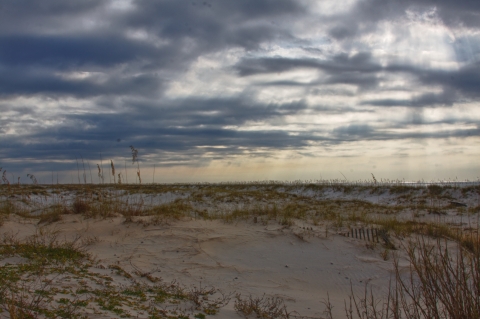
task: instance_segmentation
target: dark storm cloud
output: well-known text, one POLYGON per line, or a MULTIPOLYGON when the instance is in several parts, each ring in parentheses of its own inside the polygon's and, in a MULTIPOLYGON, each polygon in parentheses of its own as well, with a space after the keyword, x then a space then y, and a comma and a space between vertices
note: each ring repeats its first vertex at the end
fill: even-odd
POLYGON ((480 62, 475 62, 466 65, 455 71, 436 71, 436 70, 419 73, 419 79, 425 84, 436 84, 453 89, 461 93, 467 97, 480 97, 480 92, 479 88, 480 82, 480 62))
POLYGON ((56 36, 18 35, 0 36, 0 95, 72 95, 78 97, 85 97, 106 94, 129 94, 154 95, 161 92, 163 80, 157 76, 155 69, 167 69, 174 67, 171 62, 172 58, 177 56, 176 51, 169 47, 165 48, 157 48, 145 41, 133 40, 117 34, 91 34, 89 35, 56 36), (65 72, 93 72, 91 76, 84 78, 70 78, 64 75, 65 72))
POLYGON ((301 59, 285 58, 279 57, 277 58, 248 58, 241 61, 234 67, 240 76, 249 76, 258 74, 275 73, 279 73, 287 71, 294 69, 303 68, 320 68, 320 62, 314 59, 301 59))
POLYGON ((353 73, 347 72, 345 73, 337 74, 333 74, 323 83, 330 84, 347 84, 354 85, 358 87, 363 90, 372 89, 372 90, 376 88, 380 78, 376 75, 358 73, 358 72, 353 73))
POLYGON ((223 24, 227 29, 234 30, 233 24, 259 20, 270 22, 275 22, 274 18, 279 18, 305 12, 305 8, 296 1, 288 0, 256 0, 234 1, 213 0, 203 1, 181 1, 171 0, 163 1, 137 0, 133 2, 135 8, 134 11, 123 17, 123 21, 129 26, 136 27, 144 27, 152 30, 161 31, 162 35, 182 36, 194 34, 208 36, 208 32, 219 32, 218 28, 223 24), (231 24, 227 24, 228 20, 231 24))
POLYGON ((4 31, 0 33, 0 68, 4 68, 0 74, 1 95, 66 94, 79 97, 122 92, 131 93, 143 86, 149 88, 140 90, 141 94, 155 94, 155 88, 162 92, 156 73, 181 71, 203 54, 232 47, 257 48, 260 43, 279 37, 291 37, 286 30, 267 22, 287 15, 291 16, 303 12, 303 8, 291 0, 273 1, 269 0, 253 1, 215 1, 205 2, 185 1, 134 1, 131 9, 108 14, 107 1, 64 2, 50 0, 45 2, 27 1, 8 1, 2 8, 4 31), (100 20, 98 28, 91 30, 84 28, 79 30, 55 28, 55 32, 39 33, 43 29, 56 26, 52 23, 67 23, 69 18, 73 19, 93 11, 100 20), (82 72, 101 72, 106 79, 94 80, 72 80, 58 75, 59 71, 82 72), (150 36, 145 39, 134 39, 127 37, 125 31, 144 32, 150 36), (117 68, 123 68, 124 74, 118 74, 117 68), (34 21, 45 28, 31 25, 34 21), (58 22, 55 17, 61 17, 65 19, 58 22), (22 25, 23 20, 30 22, 22 25), (157 45, 155 41, 163 42, 157 45))
POLYGON ((117 76, 110 76, 105 79, 100 78, 72 79, 43 70, 25 70, 22 68, 0 68, 2 75, 0 75, 0 96, 51 95, 71 95, 80 98, 84 98, 92 96, 117 94, 115 95, 123 95, 127 94, 132 95, 151 95, 160 91, 162 82, 159 78, 153 75, 147 74, 134 75, 128 74, 117 76))
POLYGON ((277 86, 319 86, 323 84, 352 84, 364 90, 372 90, 377 89, 378 83, 386 74, 403 74, 413 76, 419 87, 436 85, 442 88, 442 93, 426 93, 418 95, 411 99, 380 99, 364 101, 360 104, 379 106, 405 106, 420 107, 442 105, 453 105, 456 101, 468 98, 476 98, 480 96, 480 62, 469 63, 457 70, 441 70, 429 68, 423 68, 406 64, 394 64, 383 66, 375 62, 369 53, 362 52, 349 56, 345 54, 337 54, 329 60, 323 60, 307 58, 259 58, 255 59, 251 58, 241 60, 234 68, 240 76, 250 76, 260 74, 269 74, 280 73, 298 69, 307 69, 320 70, 326 73, 327 77, 307 83, 291 81, 270 81, 263 84, 277 86))
POLYGON ((346 126, 341 126, 333 130, 333 134, 337 139, 341 139, 343 141, 347 140, 351 140, 362 139, 360 140, 370 139, 374 136, 375 130, 371 126, 364 124, 353 124, 346 126))
MULTIPOLYGON (((108 1, 104 0, 71 0, 67 1, 51 0, 44 0, 40 1, 30 0, 3 0, 0 4, 0 34, 29 32, 36 33, 40 31, 44 28, 48 29, 61 27, 72 22, 75 18, 90 14, 105 5, 108 1)), ((62 31, 57 29, 56 31, 62 31)))
POLYGON ((329 30, 328 34, 332 37, 340 40, 354 36, 356 34, 357 30, 356 28, 339 25, 337 25, 329 30))
POLYGON ((244 125, 247 121, 259 122, 288 115, 293 115, 307 109, 307 107, 304 101, 300 101, 289 103, 276 103, 264 104, 256 102, 248 98, 240 98, 231 99, 191 99, 179 101, 166 106, 151 105, 149 110, 142 114, 137 114, 145 120, 153 114, 166 118, 171 125, 176 125, 188 127, 201 125, 218 126, 225 126, 227 125, 240 126, 244 125))
POLYGON ((129 28, 148 31, 162 39, 168 39, 175 43, 188 40, 197 57, 205 52, 210 52, 227 47, 241 47, 251 50, 257 48, 260 43, 280 37, 292 38, 287 28, 282 28, 274 24, 277 19, 285 19, 305 12, 304 8, 295 1, 291 0, 229 1, 216 0, 202 1, 160 1, 138 0, 134 3, 135 10, 115 20, 119 25, 129 28))
MULTIPOLYGON (((11 140, 3 143, 2 148, 8 155, 8 159, 36 159, 40 158, 46 161, 51 160, 73 160, 82 156, 87 160, 96 161, 100 160, 100 153, 104 158, 120 157, 129 158, 129 145, 133 144, 140 152, 140 161, 145 162, 146 155, 155 155, 155 160, 161 166, 163 162, 171 160, 173 152, 178 164, 180 159, 192 166, 204 156, 207 160, 220 159, 247 152, 255 152, 260 148, 264 149, 263 153, 279 149, 295 149, 307 146, 308 140, 319 140, 311 136, 292 136, 283 130, 273 131, 238 131, 234 129, 182 128, 171 127, 167 128, 142 127, 141 123, 134 124, 116 115, 113 119, 118 127, 113 126, 86 130, 79 127, 61 127, 54 130, 37 132, 27 143, 25 137, 11 140), (118 135, 126 136, 126 141, 116 142, 118 135), (212 146, 221 146, 222 148, 212 148, 212 146), (214 150, 214 154, 206 154, 214 150)), ((74 164, 69 164, 70 168, 74 168, 74 164)), ((258 154, 253 156, 262 156, 258 154)))
POLYGON ((91 34, 87 35, 64 35, 58 36, 46 35, 16 35, 0 36, 0 62, 5 65, 31 67, 52 68, 58 70, 70 69, 74 70, 81 69, 109 68, 121 63, 134 62, 145 59, 152 59, 156 60, 156 56, 163 52, 147 42, 143 41, 128 39, 117 34, 91 34))
POLYGON ((446 70, 430 68, 425 68, 404 64, 393 64, 385 67, 385 72, 412 74, 421 85, 438 85, 444 88, 444 90, 452 90, 465 96, 474 98, 479 96, 480 93, 478 89, 480 82, 480 61, 471 61, 473 62, 462 64, 464 65, 455 70, 446 70))
POLYGON ((72 0, 68 1, 48 0, 39 1, 31 0, 4 0, 2 3, 1 9, 2 22, 9 18, 12 20, 16 19, 23 23, 23 19, 35 17, 43 18, 61 15, 74 15, 83 14, 99 7, 105 4, 108 1, 98 0, 72 0))
MULTIPOLYGON (((2 148, 0 160, 18 160, 71 160, 81 156, 90 161, 97 161, 101 152, 104 158, 129 157, 129 145, 135 144, 144 160, 148 154, 158 162, 192 165, 236 155, 271 156, 277 150, 303 151, 313 145, 336 145, 351 141, 478 136, 478 129, 459 129, 451 132, 411 133, 408 125, 433 125, 423 118, 421 108, 435 106, 451 106, 460 101, 474 101, 479 98, 480 69, 465 46, 472 37, 457 41, 455 51, 465 65, 458 70, 446 71, 377 60, 366 42, 358 46, 343 45, 377 29, 380 21, 391 21, 404 16, 407 8, 422 14, 435 7, 442 21, 453 28, 462 24, 469 27, 480 25, 474 18, 480 10, 478 1, 376 0, 357 1, 349 13, 325 17, 326 34, 333 38, 324 50, 294 28, 312 13, 295 0, 205 0, 135 0, 122 9, 117 1, 85 0, 5 0, 0 5, 0 137, 2 148), (287 128, 285 117, 298 115, 316 117, 347 112, 375 112, 379 107, 404 106, 415 112, 410 122, 350 123, 328 130, 321 125, 306 131, 287 128), (216 88, 219 98, 204 97, 178 98, 171 83, 181 86, 192 85, 196 93, 198 81, 211 81, 208 74, 195 79, 197 70, 190 67, 196 62, 202 69, 202 57, 219 55, 220 76, 242 77, 227 83, 247 83, 230 96, 231 89, 216 88), (413 91, 411 99, 369 99, 352 106, 340 98, 382 89, 378 85, 392 74, 413 78, 407 89, 413 91), (258 101, 269 85, 275 90, 289 86, 304 89, 311 96, 323 94, 327 90, 335 91, 336 106, 308 105, 309 96, 299 95, 290 103, 258 101), (270 44, 285 49, 301 44, 310 58, 264 57, 270 44), (275 74, 299 70, 316 70, 319 76, 307 83, 294 79, 275 80, 275 74), (354 85, 359 90, 339 91, 336 84, 354 85), (435 93, 414 90, 423 87, 435 87, 435 93), (270 80, 263 82, 256 80, 255 75, 266 75, 270 80), (231 57, 219 54, 229 49, 235 49, 231 57), (400 131, 393 133, 384 128, 389 124, 400 131), (269 126, 269 130, 255 129, 254 125, 269 126), (327 47, 339 45, 343 53, 327 47), (33 104, 48 100, 41 108, 33 104), (238 58, 239 62, 232 66, 227 63, 238 58), (56 104, 52 111, 46 106, 56 104)), ((449 124, 465 123, 461 120, 446 118, 449 124)), ((51 170, 47 164, 37 164, 43 170, 51 170)), ((69 162, 57 167, 73 168, 69 162)), ((199 96, 211 96, 213 91, 199 96)))
MULTIPOLYGON (((304 144, 301 138, 291 136, 282 130, 269 132, 239 132, 234 129, 223 129, 224 125, 239 126, 249 121, 261 121, 297 113, 306 108, 305 102, 278 104, 263 104, 241 98, 173 101, 169 104, 141 103, 131 98, 138 95, 152 100, 161 96, 165 82, 173 75, 186 70, 191 63, 204 54, 237 47, 254 50, 263 42, 281 38, 288 39, 293 38, 288 29, 280 27, 277 22, 304 12, 304 8, 292 0, 206 1, 133 1, 130 8, 113 11, 106 8, 115 1, 22 1, 3 2, 0 15, 0 95, 6 103, 14 97, 52 97, 71 96, 91 106, 82 115, 69 113, 66 105, 54 120, 62 124, 46 128, 32 120, 37 115, 39 121, 48 120, 42 114, 35 114, 35 106, 23 110, 33 114, 25 119, 26 112, 15 109, 25 117, 16 121, 16 125, 25 125, 23 135, 2 139, 3 156, 14 158, 70 159, 76 156, 90 157, 101 152, 106 156, 113 156, 119 153, 119 148, 128 148, 128 143, 147 148, 153 152, 181 152, 174 160, 189 162, 212 150, 196 148, 203 145, 224 146, 223 151, 227 153, 241 152, 238 148, 286 148, 304 144), (91 17, 97 26, 90 28, 85 23, 91 17), (123 96, 129 96, 128 105, 117 101, 123 96), (93 111, 96 103, 98 110, 110 110, 108 115, 93 111), (133 38, 127 32, 147 35, 147 37, 133 38), (78 23, 79 28, 72 27, 71 22, 78 23)), ((7 123, 0 128, 4 133, 13 123, 7 123)))
POLYGON ((417 86, 437 86, 441 87, 442 92, 438 93, 426 93, 417 95, 410 99, 380 99, 363 101, 361 104, 379 106, 398 106, 415 107, 438 106, 451 106, 458 101, 471 101, 480 97, 480 92, 478 89, 480 86, 480 62, 474 62, 465 65, 457 70, 447 70, 424 69, 407 65, 394 65, 386 67, 384 71, 395 73, 405 73, 413 76, 418 83, 417 86))
POLYGON ((383 99, 367 100, 360 103, 363 105, 367 105, 387 107, 394 107, 398 106, 403 107, 423 107, 446 106, 452 106, 456 99, 456 95, 455 91, 451 90, 446 90, 441 93, 429 93, 421 94, 410 99, 383 99))
POLYGON ((365 73, 371 73, 381 71, 382 67, 372 59, 371 53, 366 52, 362 52, 351 55, 344 53, 337 54, 326 60, 306 58, 283 58, 279 57, 269 58, 250 58, 244 59, 237 63, 234 67, 240 76, 249 76, 258 74, 279 73, 301 68, 318 69, 335 76, 339 74, 360 72, 365 73))
POLYGON ((110 114, 92 112, 84 114, 59 114, 57 120, 64 124, 49 128, 34 127, 29 134, 10 139, 1 144, 10 158, 23 158, 73 159, 81 155, 87 159, 95 159, 101 153, 108 157, 126 151, 131 143, 145 152, 153 153, 160 152, 194 152, 198 158, 210 151, 209 146, 222 146, 222 149, 215 149, 218 157, 242 153, 241 148, 253 150, 259 147, 269 149, 286 149, 306 146, 308 140, 317 139, 309 136, 292 136, 280 129, 269 131, 239 131, 234 128, 224 128, 224 126, 241 126, 249 121, 266 121, 305 110, 307 105, 302 101, 279 104, 265 104, 257 103, 246 98, 232 99, 210 99, 206 100, 192 99, 180 101, 162 102, 136 100, 130 99, 119 101, 117 107, 125 110, 110 114), (200 146, 207 146, 207 148, 196 148, 200 146))
POLYGON ((383 68, 373 60, 371 54, 366 52, 361 52, 351 55, 344 53, 333 55, 330 60, 325 59, 297 58, 259 58, 255 59, 251 58, 241 60, 234 67, 240 76, 250 76, 258 74, 265 74, 280 73, 298 69, 310 69, 323 71, 327 76, 320 76, 319 79, 309 83, 303 83, 291 81, 270 81, 264 84, 270 85, 287 86, 319 86, 323 84, 349 84, 354 85, 362 89, 375 89, 378 83, 379 77, 376 73, 380 72, 383 68))
POLYGON ((346 142, 359 141, 378 141, 418 139, 427 139, 463 138, 475 136, 480 137, 480 123, 472 123, 476 124, 476 128, 457 128, 452 130, 432 131, 428 130, 429 126, 439 124, 444 124, 461 123, 461 121, 454 121, 446 119, 448 120, 428 123, 416 123, 416 130, 414 133, 406 128, 413 123, 408 123, 404 122, 393 125, 387 129, 383 128, 375 128, 369 125, 363 124, 352 124, 338 127, 332 130, 329 142, 331 144, 341 144, 346 142), (391 128, 400 129, 405 129, 402 131, 392 132, 391 128))

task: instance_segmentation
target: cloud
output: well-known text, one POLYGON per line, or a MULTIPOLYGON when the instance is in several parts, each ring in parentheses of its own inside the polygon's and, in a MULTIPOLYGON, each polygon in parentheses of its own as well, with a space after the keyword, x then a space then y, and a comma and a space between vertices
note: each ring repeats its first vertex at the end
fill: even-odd
POLYGON ((328 32, 329 36, 330 36, 336 39, 341 40, 352 37, 357 33, 356 29, 350 26, 337 25, 337 26, 332 27, 328 32))
POLYGON ((456 99, 456 93, 452 90, 446 90, 441 93, 426 93, 415 96, 410 99, 382 99, 366 100, 361 102, 362 105, 368 105, 386 107, 396 107, 400 106, 405 107, 411 107, 415 108, 424 107, 447 106, 452 106, 456 99))
POLYGON ((146 59, 161 60, 157 57, 165 55, 164 51, 156 48, 149 42, 132 39, 116 34, 90 34, 86 35, 55 35, 16 35, 0 36, 0 46, 4 49, 0 50, 0 62, 5 65, 31 67, 52 68, 58 71, 63 70, 99 70, 116 66, 127 62, 132 63, 146 59))
POLYGON ((69 1, 45 0, 40 2, 28 0, 7 0, 2 2, 0 13, 0 34, 17 33, 37 33, 46 30, 59 32, 58 27, 69 27, 68 23, 78 22, 78 19, 87 16, 104 7, 110 1, 104 0, 73 0, 69 1))
POLYGON ((69 95, 81 98, 103 95, 123 95, 127 94, 132 95, 142 95, 146 94, 151 95, 160 92, 162 87, 162 81, 157 77, 153 75, 147 74, 134 75, 128 74, 117 76, 108 76, 105 78, 95 76, 83 79, 68 78, 42 70, 27 70, 15 68, 0 68, 2 74, 0 77, 0 96, 17 96, 40 95, 52 96, 61 95, 69 95))
POLYGON ((244 59, 237 63, 234 67, 240 76, 249 76, 257 74, 274 73, 284 72, 295 69, 304 68, 316 69, 321 70, 333 75, 337 75, 341 73, 355 72, 370 73, 379 71, 383 68, 373 61, 370 53, 366 52, 361 52, 351 55, 344 53, 340 53, 335 55, 328 59, 296 58, 298 59, 277 57, 267 58, 250 58, 244 59))
MULTIPOLYGON (((132 144, 142 151, 142 161, 154 157, 158 164, 164 162, 171 166, 174 157, 180 163, 191 165, 202 158, 212 160, 218 158, 249 154, 248 156, 272 156, 280 150, 293 150, 301 152, 313 145, 339 145, 353 141, 377 141, 478 136, 480 122, 471 121, 467 127, 454 130, 425 130, 423 133, 421 128, 445 123, 451 125, 465 123, 463 119, 447 118, 441 121, 432 121, 419 114, 416 120, 385 122, 382 126, 366 124, 359 122, 346 125, 339 125, 330 130, 325 126, 319 126, 315 129, 299 130, 293 134, 281 126, 285 115, 294 116, 310 111, 304 101, 279 104, 260 104, 246 98, 236 99, 221 99, 157 101, 127 98, 118 100, 113 103, 124 105, 114 113, 106 113, 108 105, 96 112, 89 112, 84 114, 64 113, 57 118, 60 124, 48 127, 38 126, 35 122, 23 123, 23 131, 21 136, 13 136, 2 141, 2 148, 10 159, 21 158, 52 160, 72 160, 81 156, 87 160, 95 161, 103 154, 104 158, 128 157, 128 147, 132 144), (252 126, 249 130, 238 130, 251 122, 270 123, 275 119, 281 120, 277 126, 266 130, 252 126), (420 132, 410 130, 414 124, 420 132), (477 123, 477 129, 468 128, 477 123)), ((40 113, 31 116, 42 116, 40 113)))
POLYGON ((456 70, 446 70, 427 68, 429 69, 407 65, 390 65, 385 68, 385 72, 398 73, 404 73, 413 76, 418 87, 440 87, 441 93, 423 93, 414 95, 411 99, 383 99, 367 100, 362 102, 363 105, 386 106, 426 107, 445 106, 452 106, 455 102, 469 100, 471 101, 476 99, 480 96, 480 92, 477 88, 480 83, 480 62, 473 62, 465 65, 456 70))
POLYGON ((101 152, 106 156, 112 156, 121 148, 127 148, 131 144, 154 154, 159 150, 163 152, 190 152, 194 150, 199 157, 209 149, 197 149, 201 146, 221 146, 226 147, 215 151, 220 154, 235 154, 241 148, 254 149, 258 147, 274 150, 301 147, 307 143, 308 137, 292 136, 280 129, 267 131, 256 130, 246 131, 239 131, 234 127, 240 127, 247 122, 262 122, 301 112, 307 107, 302 101, 280 104, 259 104, 246 99, 226 99, 190 100, 163 102, 145 101, 128 99, 124 102, 124 112, 102 113, 89 112, 85 114, 63 114, 58 120, 63 124, 52 127, 39 127, 32 123, 31 131, 25 126, 22 136, 5 141, 2 145, 12 159, 18 157, 61 159, 70 158, 81 155, 87 158, 96 158, 101 152))
POLYGON ((368 53, 362 52, 349 56, 344 53, 334 55, 329 59, 314 59, 308 58, 296 59, 275 57, 271 58, 244 59, 235 65, 235 69, 241 77, 250 76, 261 74, 281 73, 301 69, 320 70, 325 73, 328 77, 320 77, 315 81, 305 83, 286 80, 282 81, 268 81, 266 85, 289 86, 319 86, 323 84, 349 84, 354 85, 363 90, 377 90, 379 81, 386 81, 386 75, 400 75, 405 74, 413 76, 413 82, 417 82, 419 87, 427 87, 440 86, 442 93, 425 93, 417 94, 411 99, 382 99, 368 100, 361 102, 362 105, 424 107, 442 105, 450 105, 465 98, 477 98, 480 94, 477 88, 480 83, 480 62, 469 63, 456 70, 449 70, 419 67, 414 65, 393 63, 382 66, 368 53))
POLYGON ((256 49, 261 43, 281 37, 292 38, 287 29, 272 25, 270 20, 302 13, 304 8, 295 1, 287 0, 272 1, 268 0, 236 2, 216 1, 134 1, 124 10, 112 10, 112 1, 74 1, 64 4, 59 1, 48 0, 39 4, 28 5, 29 1, 7 2, 4 8, 4 32, 0 32, 0 83, 0 95, 15 95, 44 94, 49 96, 60 94, 81 97, 96 96, 104 94, 136 94, 158 96, 162 91, 163 79, 182 72, 201 55, 239 46, 248 50, 256 49), (68 19, 86 18, 91 13, 97 27, 93 29, 86 27, 77 30, 50 25, 50 21, 68 26, 68 19), (44 25, 43 29, 56 28, 56 32, 37 32, 34 21, 44 25), (12 27, 21 24, 23 20, 22 32, 12 27), (5 12, 10 12, 16 19, 6 16, 5 12))
POLYGON ((480 62, 474 62, 466 65, 455 71, 432 70, 419 74, 420 81, 425 84, 437 84, 446 88, 450 88, 471 98, 479 97, 480 95, 478 88, 480 81, 480 62))
POLYGON ((333 131, 333 135, 338 139, 343 140, 341 141, 360 139, 364 140, 365 139, 371 139, 373 136, 375 131, 370 125, 364 124, 349 124, 351 125, 337 127, 333 131))
POLYGON ((280 28, 271 24, 272 20, 291 17, 304 12, 305 8, 295 1, 289 0, 281 0, 277 1, 267 0, 255 1, 251 0, 239 2, 214 0, 206 1, 156 1, 138 0, 133 2, 134 9, 116 20, 121 25, 139 30, 144 30, 162 39, 168 39, 174 43, 190 41, 191 49, 195 50, 196 55, 227 47, 238 46, 251 50, 257 48, 260 43, 281 36, 289 36, 288 28, 280 28))
POLYGON ((449 0, 409 0, 395 1, 373 0, 368 0, 364 1, 357 1, 346 13, 337 15, 328 19, 332 25, 328 31, 328 35, 337 40, 346 41, 359 37, 364 34, 376 32, 383 21, 393 21, 398 19, 405 18, 408 11, 413 12, 413 18, 428 21, 434 20, 438 17, 442 23, 451 28, 459 28, 463 27, 476 28, 480 26, 480 21, 477 14, 480 10, 480 5, 477 1, 463 0, 453 2, 449 0))
MULTIPOLYGON (((70 168, 74 159, 81 156, 90 161, 98 159, 101 152, 106 159, 127 157, 130 144, 142 150, 142 160, 172 165, 198 165, 234 157, 238 163, 257 157, 280 158, 284 152, 292 152, 285 159, 294 161, 328 147, 331 155, 343 154, 339 149, 354 142, 435 140, 478 136, 479 118, 474 109, 479 97, 480 72, 479 1, 405 1, 359 0, 336 10, 318 10, 316 3, 292 0, 188 0, 133 0, 129 1, 101 0, 44 1, 8 0, 2 3, 0 15, 0 159, 20 168, 22 158, 48 171, 42 161, 59 161, 58 166, 70 168), (430 30, 434 36, 422 35, 424 30, 430 30)), ((391 143, 385 152, 395 154, 396 143, 391 143)))

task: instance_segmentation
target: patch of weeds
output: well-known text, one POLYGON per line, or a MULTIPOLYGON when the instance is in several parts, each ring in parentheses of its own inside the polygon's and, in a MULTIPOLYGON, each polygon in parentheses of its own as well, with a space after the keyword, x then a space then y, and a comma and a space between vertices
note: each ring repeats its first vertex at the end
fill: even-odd
POLYGON ((427 186, 427 190, 428 189, 430 195, 441 195, 444 189, 445 188, 439 185, 432 184, 432 185, 427 186))
POLYGON ((76 197, 73 203, 72 204, 72 211, 74 214, 78 214, 82 215, 87 214, 90 208, 90 205, 86 198, 76 197))
POLYGON ((6 219, 11 215, 15 214, 20 216, 24 215, 30 217, 27 215, 29 215, 28 211, 23 208, 19 203, 15 203, 14 200, 6 199, 7 200, 0 201, 0 226, 2 226, 6 219))
POLYGON ((255 315, 257 318, 274 319, 278 318, 283 319, 291 318, 292 313, 288 311, 283 299, 278 297, 269 297, 265 295, 261 297, 252 297, 251 294, 248 298, 243 297, 239 294, 237 294, 234 306, 235 311, 246 318, 250 318, 251 315, 255 315))
POLYGON ((74 247, 74 243, 61 243, 55 240, 48 242, 48 239, 36 237, 23 242, 10 238, 4 237, 0 250, 0 258, 14 256, 23 257, 27 261, 16 264, 6 264, 0 267, 0 308, 8 312, 11 318, 36 318, 40 315, 47 317, 74 318, 82 318, 79 308, 84 307, 88 304, 88 300, 75 298, 71 299, 61 298, 56 299, 57 292, 65 293, 55 285, 55 278, 62 280, 67 273, 75 273, 80 269, 73 266, 67 266, 66 263, 71 262, 75 265, 88 257, 88 255, 74 247))
POLYGON ((395 185, 388 188, 391 195, 392 194, 403 194, 411 191, 415 189, 411 187, 406 185, 395 185))
POLYGON ((11 214, 15 213, 15 207, 13 203, 9 200, 5 200, 1 202, 0 203, 0 216, 7 216, 11 214))
POLYGON ((114 294, 104 294, 99 298, 95 298, 95 302, 99 305, 101 309, 106 311, 115 313, 117 315, 124 315, 125 311, 121 308, 122 304, 121 299, 119 298, 115 298, 118 297, 114 294))
POLYGON ((80 239, 79 247, 85 247, 90 246, 97 243, 101 241, 97 236, 91 236, 89 237, 84 237, 80 239))
POLYGON ((143 287, 139 285, 135 285, 127 288, 122 291, 122 295, 123 294, 130 296, 134 296, 138 298, 143 301, 146 301, 146 296, 144 292, 143 291, 143 287))
POLYGON ((78 246, 78 238, 73 241, 58 241, 56 233, 45 234, 40 232, 39 234, 36 234, 27 238, 25 242, 21 242, 13 237, 3 237, 3 243, 0 247, 0 255, 16 255, 41 263, 58 263, 75 262, 88 256, 88 254, 78 246))
POLYGON ((341 215, 337 215, 337 216, 332 225, 333 227, 340 228, 344 226, 344 221, 345 221, 343 217, 341 215))
POLYGON ((130 279, 133 277, 121 267, 117 265, 110 265, 109 268, 115 270, 116 270, 116 274, 123 277, 130 279))
POLYGON ((203 287, 200 283, 199 287, 195 286, 188 290, 186 294, 187 298, 194 303, 196 310, 202 310, 205 314, 212 315, 217 314, 218 310, 223 307, 230 302, 232 294, 225 294, 218 290, 212 287, 203 287), (218 297, 214 299, 210 299, 209 296, 212 296, 218 293, 218 297))
POLYGON ((177 220, 181 218, 190 214, 190 212, 194 210, 192 206, 188 203, 181 199, 177 199, 170 203, 155 206, 145 211, 147 215, 152 215, 152 219, 148 222, 149 224, 160 225, 168 223, 168 221, 173 220, 177 220))

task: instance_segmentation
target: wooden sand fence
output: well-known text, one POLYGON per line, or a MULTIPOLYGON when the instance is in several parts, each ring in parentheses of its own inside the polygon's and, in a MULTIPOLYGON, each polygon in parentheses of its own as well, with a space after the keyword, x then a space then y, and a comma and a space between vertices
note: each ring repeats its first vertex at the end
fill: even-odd
POLYGON ((364 240, 370 242, 374 242, 379 243, 381 238, 386 246, 391 249, 395 249, 393 244, 390 240, 389 235, 387 231, 382 229, 360 227, 362 228, 352 228, 346 232, 340 233, 341 236, 364 240))

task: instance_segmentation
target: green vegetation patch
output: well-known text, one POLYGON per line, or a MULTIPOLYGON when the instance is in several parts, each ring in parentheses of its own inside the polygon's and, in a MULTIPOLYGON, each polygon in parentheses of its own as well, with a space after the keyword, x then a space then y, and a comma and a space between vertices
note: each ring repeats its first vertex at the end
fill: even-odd
POLYGON ((8 315, 12 318, 86 318, 88 314, 126 318, 132 318, 140 315, 152 318, 192 318, 195 314, 214 315, 218 310, 229 302, 230 297, 212 288, 196 287, 186 288, 175 282, 166 283, 157 278, 155 283, 148 282, 141 277, 131 274, 118 265, 105 267, 97 263, 83 249, 80 240, 66 241, 59 241, 55 233, 40 233, 21 241, 12 236, 3 236, 0 247, 0 313, 8 315), (126 279, 129 284, 121 284, 126 279))

